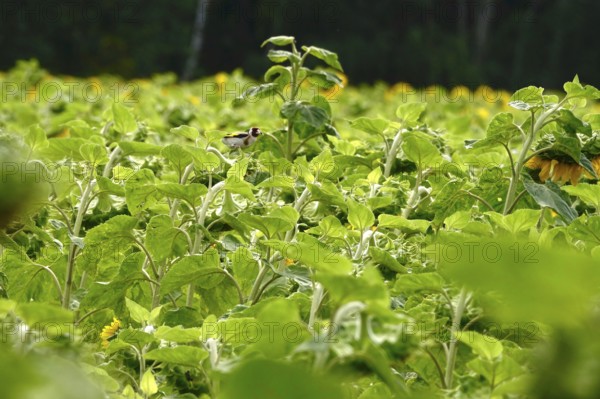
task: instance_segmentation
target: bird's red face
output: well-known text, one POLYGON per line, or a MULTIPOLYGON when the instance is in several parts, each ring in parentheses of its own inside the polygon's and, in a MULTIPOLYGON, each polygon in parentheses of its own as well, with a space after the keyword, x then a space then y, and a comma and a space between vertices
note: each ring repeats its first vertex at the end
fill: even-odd
POLYGON ((252 127, 249 132, 253 137, 257 137, 262 133, 259 128, 255 127, 252 127))

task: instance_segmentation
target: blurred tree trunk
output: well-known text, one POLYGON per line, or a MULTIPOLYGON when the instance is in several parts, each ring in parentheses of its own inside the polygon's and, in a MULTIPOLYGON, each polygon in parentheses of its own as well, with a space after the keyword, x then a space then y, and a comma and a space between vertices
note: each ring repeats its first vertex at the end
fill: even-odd
POLYGON ((186 81, 191 80, 197 67, 204 41, 204 32, 206 23, 208 8, 210 0, 198 0, 196 12, 189 53, 182 76, 182 80, 186 81))
POLYGON ((494 4, 493 0, 484 0, 481 4, 476 16, 475 27, 475 62, 478 66, 482 64, 486 49, 489 30, 493 17, 497 17, 497 9, 492 7, 494 4))

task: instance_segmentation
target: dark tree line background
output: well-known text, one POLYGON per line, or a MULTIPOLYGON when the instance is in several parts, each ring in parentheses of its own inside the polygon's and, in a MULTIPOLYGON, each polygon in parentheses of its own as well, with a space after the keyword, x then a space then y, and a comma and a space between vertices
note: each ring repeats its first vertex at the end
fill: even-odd
POLYGON ((557 88, 576 73, 587 83, 599 85, 600 54, 598 42, 597 18, 600 13, 600 2, 592 0, 303 0, 181 0, 174 1, 122 0, 87 1, 83 0, 0 0, 0 70, 7 70, 19 59, 38 58, 43 67, 55 73, 83 76, 105 73, 117 74, 126 77, 141 77, 168 71, 195 77, 240 67, 251 76, 260 77, 269 64, 260 45, 265 38, 274 35, 295 35, 300 44, 316 45, 337 52, 352 83, 382 81, 394 82, 405 81, 417 86, 465 84, 472 87, 482 83, 512 89, 531 84, 557 88))

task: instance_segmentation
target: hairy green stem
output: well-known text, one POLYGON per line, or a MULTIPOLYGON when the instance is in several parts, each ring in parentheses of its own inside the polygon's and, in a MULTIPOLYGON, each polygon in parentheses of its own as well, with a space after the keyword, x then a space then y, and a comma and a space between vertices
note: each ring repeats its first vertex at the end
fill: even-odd
MULTIPOLYGON (((289 101, 295 101, 299 90, 298 73, 302 65, 307 54, 304 54, 299 61, 292 61, 291 70, 291 79, 290 83, 291 89, 291 93, 289 101)), ((291 119, 288 119, 287 128, 287 146, 286 157, 291 163, 293 160, 294 153, 293 148, 293 131, 294 125, 291 119)), ((295 43, 292 43, 292 51, 294 55, 298 56, 299 54, 295 45, 295 43)))
POLYGON ((291 120, 288 120, 287 129, 287 150, 286 157, 291 163, 293 160, 293 124, 291 120))
MULTIPOLYGON (((197 224, 203 227, 205 222, 206 217, 209 207, 212 203, 216 197, 219 192, 223 189, 225 185, 225 181, 221 181, 209 189, 206 195, 203 203, 198 214, 197 224)), ((194 243, 194 247, 193 254, 198 252, 200 243, 197 239, 194 243)), ((201 229, 199 234, 202 234, 201 229)))
POLYGON ((494 211, 495 211, 492 205, 487 201, 483 198, 466 190, 460 190, 460 192, 464 193, 464 194, 473 198, 479 201, 487 207, 489 207, 487 208, 493 212, 494 211))
MULTIPOLYGON (((204 201, 198 214, 197 223, 200 226, 204 226, 205 221, 206 217, 209 207, 212 203, 219 192, 223 189, 225 182, 221 181, 210 188, 205 197, 204 201)), ((202 239, 202 230, 198 227, 196 231, 193 247, 191 253, 195 254, 199 251, 202 239)), ((186 301, 186 306, 191 307, 193 303, 194 290, 194 285, 193 283, 188 286, 186 301)))
MULTIPOLYGON (((145 373, 145 361, 142 352, 135 347, 134 345, 130 344, 131 349, 132 348, 138 359, 139 367, 140 368, 139 375, 139 381, 138 385, 141 389, 142 385, 142 380, 145 373)), ((144 392, 140 392, 145 396, 143 397, 147 398, 147 396, 144 392)))
POLYGON ((391 147, 388 152, 386 158, 386 162, 384 168, 384 177, 387 179, 390 175, 392 167, 397 155, 401 145, 402 141, 402 137, 403 129, 400 129, 397 133, 393 140, 391 147))
POLYGON ((62 290, 60 283, 55 273, 47 266, 42 265, 34 262, 33 265, 40 268, 40 270, 43 270, 49 273, 52 278, 58 293, 59 298, 62 298, 63 293, 62 290))
POLYGON ((75 263, 75 259, 78 248, 74 241, 74 239, 78 238, 81 228, 85 211, 87 210, 89 198, 96 183, 94 179, 90 175, 90 179, 82 195, 79 208, 78 210, 73 228, 73 237, 71 240, 67 264, 63 294, 62 303, 63 308, 68 309, 70 305, 75 263))
MULTIPOLYGON (((180 179, 180 184, 185 184, 190 175, 194 168, 193 163, 187 166, 184 171, 180 179)), ((174 221, 177 214, 178 207, 180 203, 180 199, 175 199, 172 204, 170 214, 170 218, 174 221)))
MULTIPOLYGON (((261 294, 261 290, 260 288, 263 280, 270 268, 269 269, 268 264, 262 267, 259 272, 254 282, 249 298, 252 304, 256 303, 261 294)), ((268 262, 271 262, 271 258, 270 256, 271 252, 271 248, 267 246, 265 259, 266 258, 268 262)))
POLYGON ((464 287, 460 291, 457 304, 454 309, 452 323, 450 331, 450 342, 449 349, 447 354, 445 376, 444 381, 447 389, 452 389, 454 371, 458 346, 458 340, 456 336, 460 330, 460 324, 467 302, 468 293, 464 287))
MULTIPOLYGON (((308 187, 309 186, 307 186, 296 200, 294 207, 296 211, 300 212, 303 207, 307 201, 310 195, 310 191, 308 187)), ((295 234, 295 228, 293 228, 287 232, 285 237, 285 241, 288 242, 292 240, 295 234)))
POLYGON ((416 178, 414 187, 412 192, 402 213, 403 218, 408 218, 415 207, 417 206, 419 198, 419 192, 418 192, 423 176, 423 171, 419 168, 416 178))
POLYGON ((528 135, 526 135, 525 141, 522 148, 517 161, 512 172, 512 176, 510 180, 509 188, 507 194, 503 212, 504 215, 507 215, 512 207, 515 197, 522 168, 523 168, 527 154, 532 144, 537 132, 534 127, 538 125, 537 121, 534 125, 534 115, 532 111, 532 125, 531 130, 528 135))
POLYGON ((318 282, 314 284, 313 296, 309 316, 308 327, 310 331, 314 331, 315 323, 316 316, 324 296, 324 287, 318 282))
POLYGON ((362 230, 361 233, 357 249, 353 257, 354 260, 360 260, 360 259, 365 251, 368 250, 369 245, 369 241, 370 241, 373 235, 373 231, 369 228, 362 230))
POLYGON ((432 352, 427 348, 425 346, 423 349, 428 355, 430 357, 434 364, 440 378, 440 382, 443 389, 446 389, 444 372, 439 362, 432 352))
POLYGON ((142 251, 145 255, 148 263, 151 267, 155 276, 155 278, 159 279, 159 276, 158 269, 151 256, 147 248, 146 247, 141 241, 134 237, 132 240, 142 251))
POLYGON ((226 164, 231 165, 232 165, 233 161, 232 161, 227 158, 217 149, 211 146, 208 146, 206 150, 209 152, 211 152, 218 156, 221 161, 226 164))
MULTIPOLYGON (((256 278, 250 294, 249 299, 252 304, 256 303, 258 301, 261 284, 264 279, 264 278, 269 271, 270 269, 271 268, 267 265, 263 265, 263 266, 256 278)), ((267 257, 268 259, 268 255, 267 253, 267 257)))
POLYGON ((121 154, 122 153, 121 149, 117 145, 113 150, 110 155, 109 160, 105 166, 103 170, 102 176, 108 178, 116 161, 121 154))

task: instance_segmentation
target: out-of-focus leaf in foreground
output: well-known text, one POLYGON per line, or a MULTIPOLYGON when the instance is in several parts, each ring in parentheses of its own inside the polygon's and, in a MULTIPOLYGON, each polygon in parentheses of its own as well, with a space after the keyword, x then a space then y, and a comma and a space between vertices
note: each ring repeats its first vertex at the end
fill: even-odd
POLYGON ((281 363, 268 360, 253 360, 242 365, 226 380, 224 389, 220 399, 236 399, 240 398, 251 399, 303 399, 307 398, 316 399, 341 399, 345 397, 341 389, 336 385, 332 379, 312 374, 306 369, 298 365, 281 363))
POLYGON ((537 321, 559 326, 577 325, 581 319, 587 315, 592 307, 591 299, 597 292, 600 281, 600 270, 593 258, 572 250, 542 247, 537 242, 513 241, 509 239, 470 239, 463 237, 454 236, 440 240, 428 249, 429 255, 439 262, 442 272, 453 280, 463 284, 474 293, 496 318, 507 321, 537 321))

